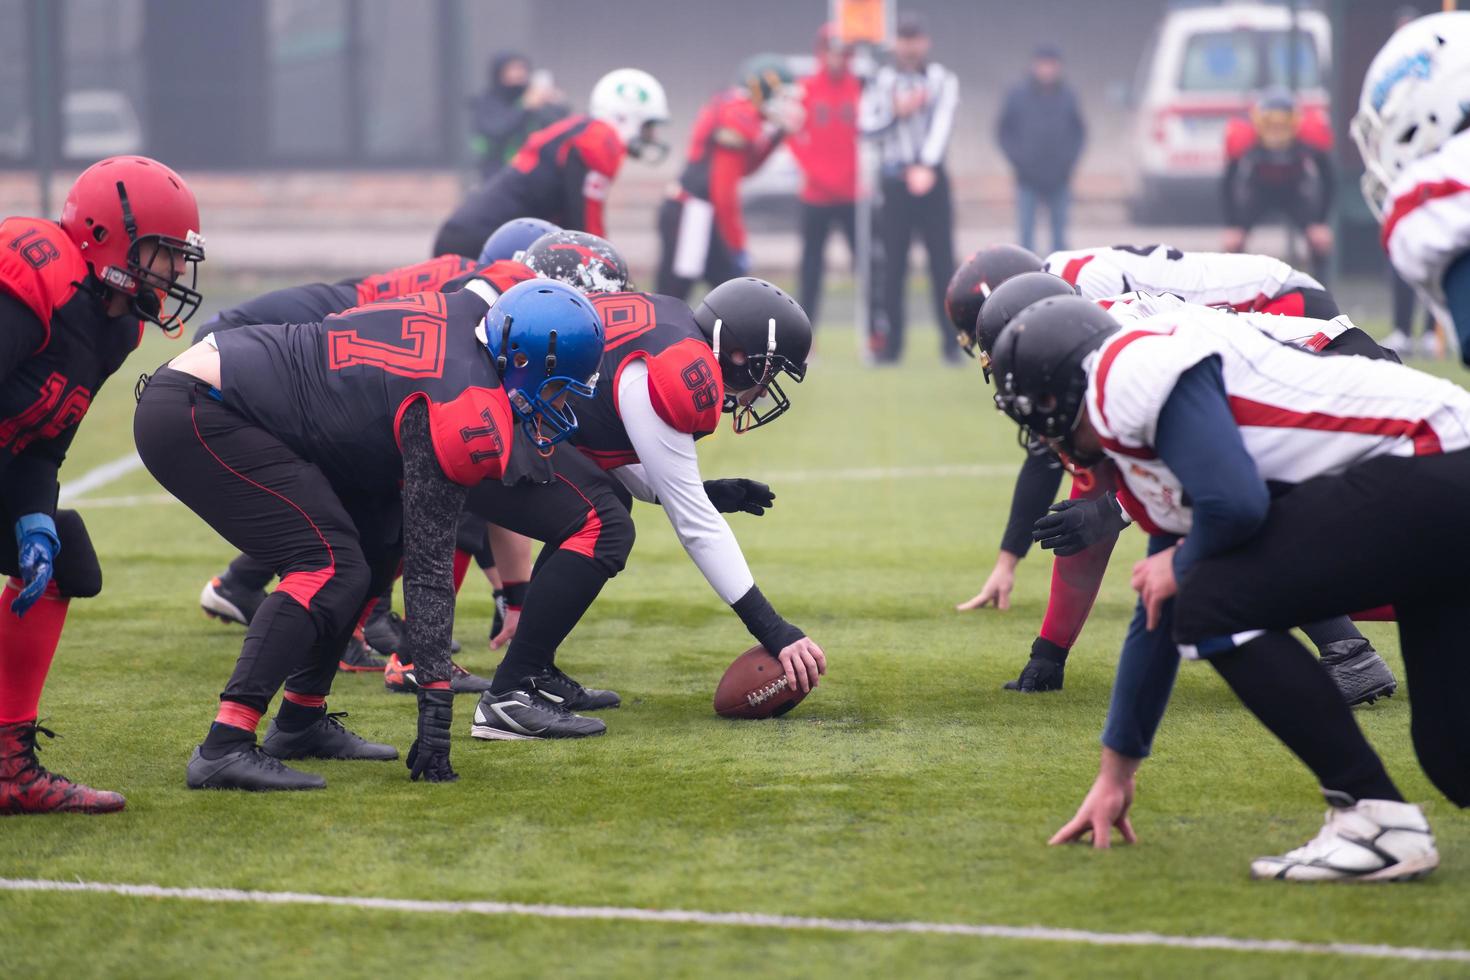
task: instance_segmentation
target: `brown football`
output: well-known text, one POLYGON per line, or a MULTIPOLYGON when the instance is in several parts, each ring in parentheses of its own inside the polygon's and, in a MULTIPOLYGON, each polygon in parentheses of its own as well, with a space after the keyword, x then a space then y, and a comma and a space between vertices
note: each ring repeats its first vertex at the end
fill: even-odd
POLYGON ((761 646, 756 646, 737 657, 725 672, 717 687, 714 698, 714 708, 719 715, 730 718, 761 719, 783 715, 800 703, 805 696, 801 691, 790 687, 780 662, 761 646))

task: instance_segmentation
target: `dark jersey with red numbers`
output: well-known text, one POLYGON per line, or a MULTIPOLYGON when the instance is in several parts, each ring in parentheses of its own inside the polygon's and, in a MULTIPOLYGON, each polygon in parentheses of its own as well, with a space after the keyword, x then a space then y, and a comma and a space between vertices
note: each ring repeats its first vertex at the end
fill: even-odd
POLYGON ((740 212, 739 181, 758 169, 779 142, 766 136, 764 121, 757 106, 739 90, 731 90, 715 97, 702 108, 694 122, 685 169, 680 178, 680 186, 685 193, 711 202, 714 206, 716 228, 722 239, 732 250, 739 251, 745 248, 745 234, 740 212))
POLYGON ((535 274, 521 263, 505 260, 477 269, 474 261, 457 256, 442 256, 435 259, 357 280, 348 280, 334 284, 314 283, 280 289, 254 298, 236 307, 220 312, 196 331, 195 342, 212 333, 253 324, 279 324, 319 322, 329 316, 376 301, 428 290, 456 291, 474 276, 485 278, 501 293, 524 279, 534 278, 535 274))
POLYGON ((514 428, 511 409, 487 351, 475 333, 495 293, 476 280, 460 291, 418 293, 346 311, 320 323, 246 326, 219 335, 222 402, 273 434, 305 459, 319 466, 333 484, 358 494, 385 495, 395 493, 403 472, 397 427, 404 409, 419 398, 427 402, 435 453, 446 476, 465 486, 504 476, 511 456, 514 428))
POLYGON ((472 192, 446 222, 439 235, 440 249, 451 243, 462 254, 478 255, 481 245, 501 224, 514 218, 533 217, 553 222, 564 228, 605 236, 604 202, 611 183, 620 168, 626 150, 615 130, 605 122, 576 114, 533 133, 508 165, 472 192))
POLYGON ((143 323, 134 315, 107 317, 101 291, 78 247, 56 223, 41 219, 14 217, 0 223, 0 496, 14 518, 33 512, 54 513, 58 471, 77 428, 102 385, 140 343, 143 323))
POLYGON ((675 430, 700 437, 714 431, 719 421, 724 392, 717 359, 687 304, 673 297, 646 293, 619 293, 589 297, 605 323, 606 341, 595 396, 574 406, 580 424, 570 441, 604 470, 639 462, 618 411, 617 396, 622 369, 635 360, 646 361, 652 406, 662 419, 675 430))

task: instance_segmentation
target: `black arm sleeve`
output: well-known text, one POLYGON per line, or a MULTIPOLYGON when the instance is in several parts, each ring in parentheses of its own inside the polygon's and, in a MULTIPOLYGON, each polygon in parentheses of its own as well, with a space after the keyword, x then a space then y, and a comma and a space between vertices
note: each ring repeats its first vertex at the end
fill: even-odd
POLYGON ((1019 473, 1014 490, 1008 523, 1001 541, 1000 549, 1023 559, 1033 543, 1032 530, 1035 523, 1046 514, 1047 510, 1055 500, 1061 484, 1063 470, 1059 462, 1051 455, 1029 453, 1019 473))
MULTIPOLYGON (((10 458, 8 452, 0 455, 7 462, 0 477, 0 496, 11 514, 17 517, 32 513, 54 514, 57 491, 57 473, 75 431, 74 427, 60 434, 57 438, 33 445, 16 457, 10 458)), ((46 340, 46 328, 29 306, 8 293, 0 292, 0 381, 9 378, 46 340)))
POLYGON ((756 585, 752 585, 745 595, 735 602, 732 607, 749 631, 772 656, 778 656, 781 650, 806 636, 801 630, 783 619, 775 610, 756 585))
POLYGON ((21 364, 37 351, 46 338, 46 327, 26 303, 5 292, 0 290, 0 381, 10 377, 21 364))
POLYGON ((427 405, 420 399, 404 411, 400 431, 403 460, 404 590, 406 635, 404 643, 420 684, 450 680, 450 656, 455 598, 453 563, 457 528, 467 489, 446 478, 431 445, 427 405))

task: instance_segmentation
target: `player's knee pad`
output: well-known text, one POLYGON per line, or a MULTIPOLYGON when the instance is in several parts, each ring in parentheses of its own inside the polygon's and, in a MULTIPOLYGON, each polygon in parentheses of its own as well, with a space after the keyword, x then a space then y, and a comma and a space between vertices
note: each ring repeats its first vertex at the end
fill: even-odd
POLYGON ((321 635, 334 635, 354 624, 367 599, 372 577, 370 569, 359 550, 338 545, 334 550, 331 564, 324 568, 287 571, 280 580, 276 589, 290 596, 310 613, 317 623, 321 635))
POLYGON ((58 510, 55 515, 56 528, 61 545, 55 565, 55 582, 62 596, 70 598, 90 598, 100 593, 102 586, 102 573, 95 550, 81 515, 74 510, 58 510))
POLYGON ((631 514, 615 501, 610 501, 608 506, 600 505, 589 512, 581 527, 562 542, 560 548, 585 556, 604 570, 611 578, 624 568, 635 538, 635 531, 631 514))

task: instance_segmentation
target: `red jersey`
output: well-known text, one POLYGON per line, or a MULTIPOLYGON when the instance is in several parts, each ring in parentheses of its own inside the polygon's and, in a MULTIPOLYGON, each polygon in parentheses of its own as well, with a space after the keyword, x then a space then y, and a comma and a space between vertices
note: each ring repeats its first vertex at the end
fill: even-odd
POLYGON ((769 156, 780 140, 766 136, 764 121, 758 108, 741 89, 732 89, 715 97, 704 106, 696 117, 691 136, 686 166, 680 179, 681 188, 689 195, 707 200, 714 206, 716 230, 725 244, 734 252, 744 251, 746 238, 740 208, 739 181, 757 169, 769 156))
POLYGON ((814 205, 851 204, 857 199, 857 113, 861 90, 861 83, 850 71, 835 75, 825 71, 818 72, 802 80, 805 120, 801 130, 790 137, 788 145, 805 175, 799 199, 814 205))

